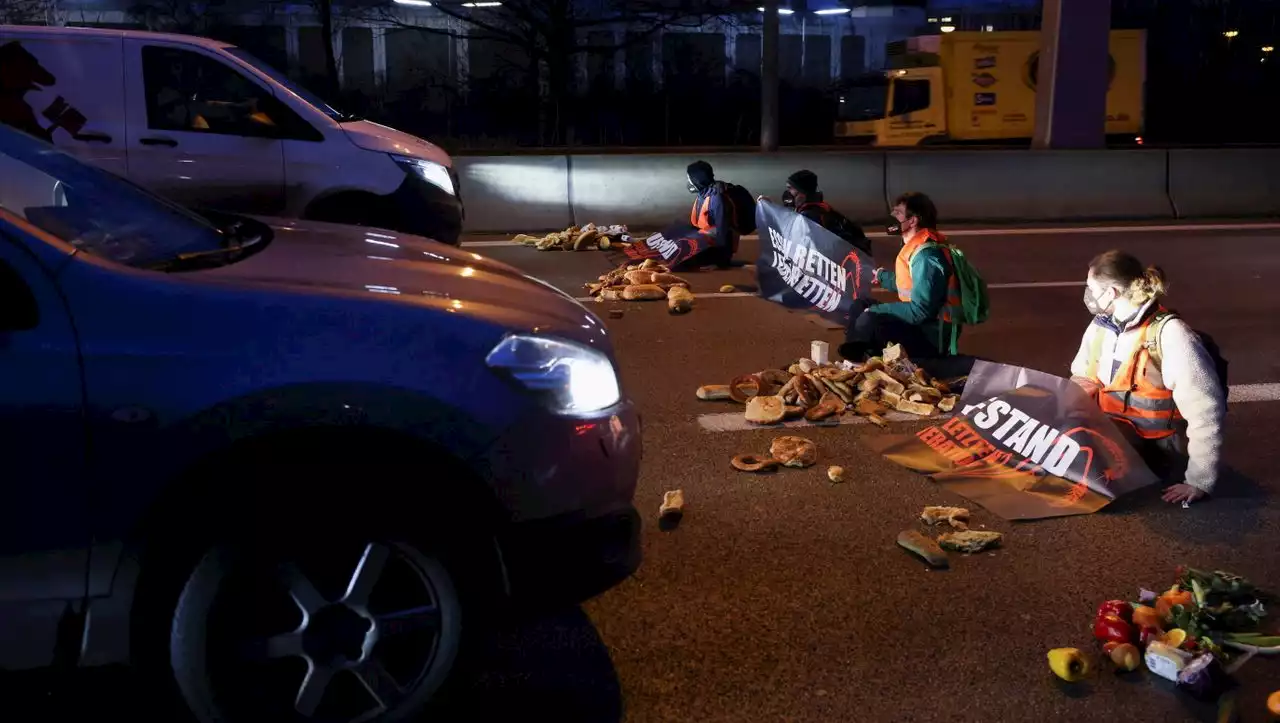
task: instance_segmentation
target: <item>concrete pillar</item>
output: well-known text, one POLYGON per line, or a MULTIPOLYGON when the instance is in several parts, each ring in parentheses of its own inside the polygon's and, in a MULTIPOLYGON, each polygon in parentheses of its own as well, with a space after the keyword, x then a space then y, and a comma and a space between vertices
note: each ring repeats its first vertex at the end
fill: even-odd
POLYGON ((624 46, 626 39, 625 29, 615 29, 613 32, 613 41, 615 46, 613 70, 614 70, 613 86, 615 90, 622 90, 626 88, 627 67, 626 50, 624 46))
POLYGON ((372 39, 373 65, 375 86, 379 92, 385 91, 387 84, 387 64, 386 35, 387 27, 383 25, 371 25, 372 39))
POLYGON ((779 55, 780 52, 778 0, 764 0, 765 11, 763 21, 762 43, 761 104, 761 151, 772 152, 778 150, 779 140, 779 55))
POLYGON ((299 48, 299 29, 294 18, 289 17, 284 29, 287 64, 286 72, 296 77, 300 74, 302 66, 299 48))
POLYGON ((1099 148, 1105 146, 1105 124, 1108 71, 1110 18, 1110 0, 1043 0, 1041 42, 1037 85, 1035 133, 1032 146, 1038 148, 1099 148))

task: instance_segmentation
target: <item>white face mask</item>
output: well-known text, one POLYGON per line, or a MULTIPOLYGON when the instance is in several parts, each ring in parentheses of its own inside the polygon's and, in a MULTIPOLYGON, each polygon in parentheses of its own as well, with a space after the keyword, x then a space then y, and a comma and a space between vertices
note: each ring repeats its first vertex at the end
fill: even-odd
POLYGON ((1114 287, 1110 287, 1105 291, 1100 294, 1096 294, 1086 285, 1083 300, 1085 305, 1089 312, 1095 316, 1110 314, 1114 309, 1115 303, 1117 296, 1114 287))

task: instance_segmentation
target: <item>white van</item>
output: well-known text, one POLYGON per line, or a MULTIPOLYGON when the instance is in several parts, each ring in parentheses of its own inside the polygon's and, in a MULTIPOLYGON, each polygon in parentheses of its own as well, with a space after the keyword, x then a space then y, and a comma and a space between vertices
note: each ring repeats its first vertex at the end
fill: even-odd
POLYGON ((387 228, 456 245, 465 215, 451 158, 441 149, 423 139, 337 111, 240 47, 190 36, 107 29, 0 26, 0 121, 51 142, 77 156, 187 206, 387 228))

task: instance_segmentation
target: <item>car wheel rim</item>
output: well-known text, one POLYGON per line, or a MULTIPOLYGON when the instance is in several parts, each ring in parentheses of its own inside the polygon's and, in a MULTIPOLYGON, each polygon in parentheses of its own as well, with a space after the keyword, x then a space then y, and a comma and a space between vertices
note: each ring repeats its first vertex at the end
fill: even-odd
POLYGON ((210 613, 208 672, 211 691, 220 708, 261 715, 263 708, 296 720, 354 723, 393 719, 419 708, 444 682, 456 656, 460 629, 460 609, 449 575, 439 562, 407 546, 373 542, 363 545, 354 566, 327 560, 308 566, 300 559, 256 568, 248 586, 231 584, 221 591, 210 613))

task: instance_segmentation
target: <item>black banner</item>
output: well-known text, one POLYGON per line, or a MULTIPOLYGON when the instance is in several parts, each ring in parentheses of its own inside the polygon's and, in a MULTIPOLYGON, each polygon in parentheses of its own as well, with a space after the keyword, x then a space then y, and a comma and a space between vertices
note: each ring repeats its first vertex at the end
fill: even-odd
POLYGON ((854 299, 870 299, 874 262, 871 257, 813 221, 791 210, 762 200, 756 207, 760 254, 757 264, 757 275, 761 296, 789 308, 810 308, 834 320, 845 321, 854 299))
POLYGON ((654 234, 646 239, 632 244, 626 248, 624 252, 627 258, 633 261, 649 259, 659 260, 670 268, 675 269, 699 254, 719 245, 716 239, 700 232, 691 224, 686 222, 674 224, 662 232, 654 234))
POLYGON ((1155 476, 1093 400, 1073 382, 1034 370, 979 361, 975 364, 953 416, 916 433, 873 438, 872 447, 896 463, 929 475, 937 484, 970 499, 1009 521, 1094 513, 1118 497, 1156 482, 1155 476))

